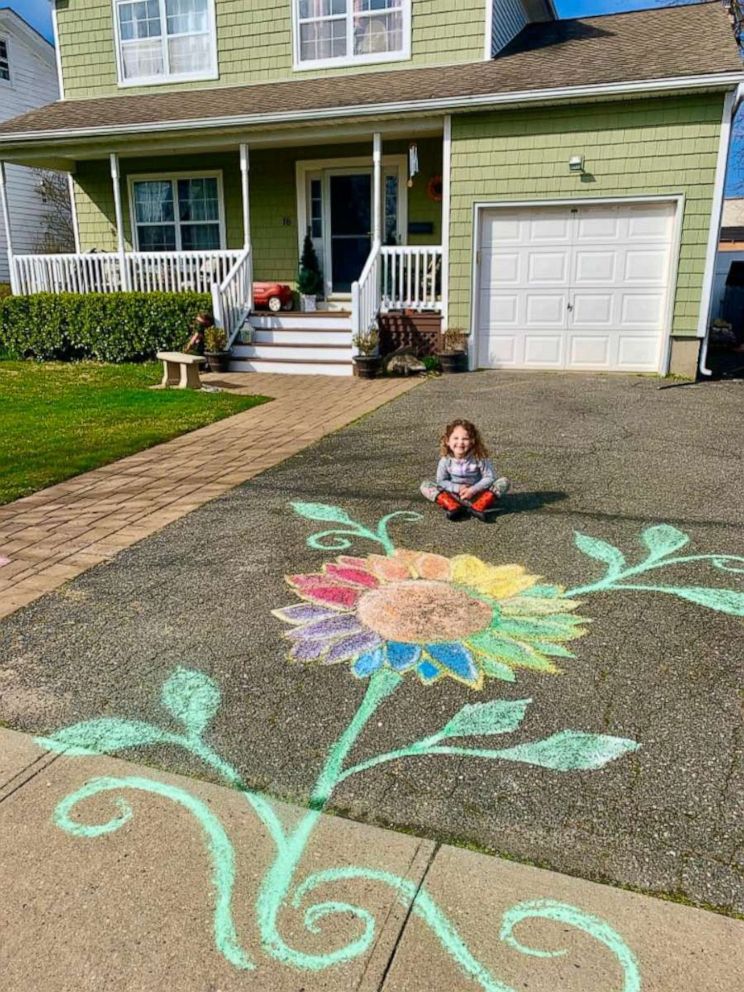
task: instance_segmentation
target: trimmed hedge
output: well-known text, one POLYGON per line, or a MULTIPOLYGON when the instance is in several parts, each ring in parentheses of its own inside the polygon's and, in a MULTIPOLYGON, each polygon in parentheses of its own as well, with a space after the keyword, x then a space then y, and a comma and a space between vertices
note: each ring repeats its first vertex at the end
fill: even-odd
POLYGON ((199 311, 212 309, 210 295, 191 292, 173 293, 127 293, 57 294, 43 293, 27 296, 16 296, 0 300, 0 349, 25 357, 62 360, 94 359, 114 363, 152 358, 158 350, 181 350, 188 340, 194 318, 199 311))

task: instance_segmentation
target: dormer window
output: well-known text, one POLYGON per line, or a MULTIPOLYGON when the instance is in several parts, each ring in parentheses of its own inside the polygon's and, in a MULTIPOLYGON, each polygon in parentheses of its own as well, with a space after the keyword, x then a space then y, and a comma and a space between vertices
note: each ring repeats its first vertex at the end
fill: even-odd
POLYGON ((124 86, 177 81, 217 78, 216 36, 214 14, 214 0, 113 0, 118 54, 119 83, 124 86))
POLYGON ((295 43, 295 68, 299 69, 384 62, 410 58, 410 0, 293 0, 295 43))
POLYGON ((0 81, 10 82, 10 67, 8 49, 8 44, 6 39, 0 38, 0 81))

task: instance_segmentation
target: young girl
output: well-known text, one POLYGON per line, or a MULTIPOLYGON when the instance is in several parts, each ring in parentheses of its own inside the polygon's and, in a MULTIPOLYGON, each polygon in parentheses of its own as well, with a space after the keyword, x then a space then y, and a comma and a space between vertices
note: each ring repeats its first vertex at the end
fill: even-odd
POLYGON ((499 499, 511 488, 507 478, 495 478, 494 469, 478 430, 472 422, 458 418, 446 426, 440 441, 440 458, 437 469, 435 482, 425 481, 420 488, 425 498, 441 506, 450 520, 471 514, 484 521, 496 507, 499 499))

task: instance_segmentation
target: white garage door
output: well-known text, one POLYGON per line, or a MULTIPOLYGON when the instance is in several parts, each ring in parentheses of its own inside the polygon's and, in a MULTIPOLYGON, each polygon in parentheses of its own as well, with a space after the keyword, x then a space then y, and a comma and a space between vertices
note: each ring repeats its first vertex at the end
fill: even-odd
POLYGON ((476 325, 479 367, 627 371, 660 371, 664 360, 675 202, 551 207, 523 207, 486 210, 481 214, 476 325))

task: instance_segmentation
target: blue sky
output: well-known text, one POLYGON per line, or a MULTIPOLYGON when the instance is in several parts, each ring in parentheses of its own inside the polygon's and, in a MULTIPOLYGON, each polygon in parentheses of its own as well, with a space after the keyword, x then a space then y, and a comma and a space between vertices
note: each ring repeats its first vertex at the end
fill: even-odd
MULTIPOLYGON (((577 17, 659 6, 670 5, 670 0, 556 0, 558 11, 561 17, 577 17)), ((52 41, 51 12, 51 0, 0 0, 0 8, 7 7, 12 8, 45 37, 52 41)), ((729 196, 744 196, 744 113, 740 113, 735 128, 735 138, 731 153, 726 193, 729 196)), ((685 0, 676 0, 677 4, 685 0)))

